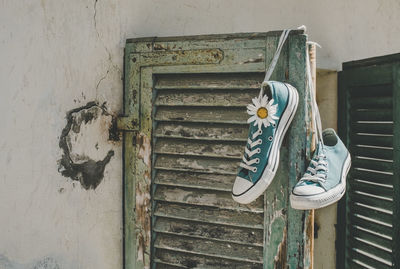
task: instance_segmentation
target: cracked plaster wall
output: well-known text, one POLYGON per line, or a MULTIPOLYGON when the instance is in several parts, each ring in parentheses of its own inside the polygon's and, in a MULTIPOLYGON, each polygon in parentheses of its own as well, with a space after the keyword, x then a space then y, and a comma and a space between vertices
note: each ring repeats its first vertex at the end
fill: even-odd
MULTIPOLYGON (((104 177, 95 189, 82 187, 79 182, 63 176, 58 172, 58 161, 64 152, 59 147, 60 136, 67 123, 65 116, 67 112, 93 101, 102 104, 107 101, 107 110, 112 114, 121 113, 122 91, 121 76, 123 49, 126 38, 148 36, 187 35, 217 33, 264 31, 307 25, 311 38, 321 44, 323 49, 318 51, 318 67, 340 69, 341 62, 345 61, 397 52, 400 45, 399 27, 400 5, 397 0, 372 0, 340 1, 314 0, 305 2, 293 0, 274 1, 254 0, 247 1, 231 0, 172 0, 168 1, 156 0, 69 0, 22 0, 18 1, 0 0, 0 114, 0 221, 0 268, 50 268, 75 268, 92 269, 121 268, 122 252, 121 217, 122 213, 121 144, 93 135, 94 139, 100 139, 99 151, 83 146, 74 148, 74 152, 89 153, 92 160, 102 160, 111 149, 114 153, 104 171, 104 177)), ((333 256, 332 248, 326 248, 324 255, 333 256)), ((323 268, 332 268, 332 264, 322 264, 323 268)), ((90 141, 91 136, 80 141, 90 141)))

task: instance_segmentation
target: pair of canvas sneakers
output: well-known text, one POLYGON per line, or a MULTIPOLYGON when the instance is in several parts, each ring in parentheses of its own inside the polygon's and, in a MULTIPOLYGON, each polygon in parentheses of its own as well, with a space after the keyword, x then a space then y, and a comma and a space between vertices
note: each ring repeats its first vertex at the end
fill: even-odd
MULTIPOLYGON (((253 98, 253 104, 247 105, 250 126, 248 139, 244 154, 232 191, 232 196, 235 201, 245 204, 252 202, 262 194, 272 182, 279 165, 280 149, 283 139, 294 117, 298 104, 299 99, 297 91, 294 87, 286 83, 274 81, 264 81, 259 97, 253 98)), ((318 108, 314 99, 313 114, 318 115, 312 119, 317 129, 317 138, 316 149, 307 169, 290 194, 290 201, 292 208, 304 210, 321 208, 336 202, 344 195, 346 186, 346 177, 351 164, 350 154, 334 130, 329 128, 322 132, 318 108)))

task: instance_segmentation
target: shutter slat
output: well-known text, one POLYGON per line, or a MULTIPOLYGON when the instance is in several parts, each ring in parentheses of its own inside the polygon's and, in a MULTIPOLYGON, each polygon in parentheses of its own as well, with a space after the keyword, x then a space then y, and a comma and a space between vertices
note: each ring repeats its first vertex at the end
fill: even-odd
POLYGON ((360 110, 353 110, 350 112, 353 120, 364 121, 392 121, 393 119, 393 115, 392 110, 388 109, 364 109, 360 110))
POLYGON ((259 89, 264 77, 264 73, 244 73, 240 74, 234 73, 223 74, 187 74, 183 75, 179 74, 174 74, 158 75, 156 82, 154 86, 156 90, 173 89, 192 90, 195 89, 259 89))
POLYGON ((247 142, 248 124, 243 125, 233 124, 204 124, 184 122, 180 123, 166 123, 161 122, 157 124, 155 131, 155 137, 162 137, 179 138, 193 140, 203 140, 210 141, 208 140, 240 141, 247 142))
POLYGON ((349 180, 351 188, 355 190, 370 194, 386 198, 393 198, 393 190, 394 189, 389 186, 382 186, 365 183, 360 181, 351 179, 352 180, 349 180))
POLYGON ((158 218, 153 229, 157 232, 164 233, 187 236, 206 239, 223 241, 240 244, 253 245, 263 247, 263 231, 245 228, 203 223, 164 218, 158 218))
POLYGON ((353 226, 351 229, 351 233, 350 233, 352 237, 359 237, 364 239, 375 244, 385 247, 389 249, 391 248, 392 244, 392 240, 386 238, 381 236, 379 236, 373 233, 368 231, 362 230, 359 228, 353 226))
POLYGON ((367 256, 357 251, 353 250, 351 254, 353 258, 354 259, 359 261, 366 265, 371 266, 375 268, 384 269, 389 269, 393 267, 388 265, 387 264, 372 258, 373 257, 367 256))
POLYGON ((357 216, 351 215, 350 217, 350 221, 352 225, 355 225, 366 229, 371 230, 379 234, 381 234, 385 236, 390 236, 390 238, 392 234, 392 230, 391 227, 390 227, 373 222, 367 220, 363 218, 361 218, 357 216))
POLYGON ((158 184, 181 187, 187 187, 205 189, 225 191, 231 192, 231 186, 232 186, 237 175, 222 175, 206 173, 179 172, 163 170, 156 171, 155 183, 158 184))
POLYGON ((207 141, 192 141, 184 140, 170 139, 160 138, 157 142, 155 148, 155 153, 170 154, 183 155, 192 156, 215 157, 220 157, 237 159, 241 159, 245 145, 245 143, 235 143, 207 141))
POLYGON ((215 107, 207 108, 207 109, 199 107, 158 107, 158 108, 155 114, 155 120, 160 121, 192 122, 213 123, 225 123, 242 124, 246 124, 248 117, 247 113, 245 108, 239 107, 240 108, 235 107, 225 108, 215 107))
POLYGON ((180 204, 174 204, 168 203, 158 202, 153 215, 158 216, 173 218, 203 222, 228 225, 239 227, 243 227, 259 229, 263 229, 263 214, 241 211, 243 212, 239 212, 232 210, 226 210, 213 207, 203 207, 180 204))
POLYGON ((203 158, 188 156, 183 157, 179 156, 167 155, 157 155, 155 163, 155 168, 158 169, 181 171, 199 172, 206 173, 213 173, 229 175, 235 175, 239 164, 238 160, 227 159, 217 158, 203 158))
POLYGON ((358 98, 361 97, 369 97, 378 98, 376 99, 383 97, 392 97, 392 85, 390 84, 382 84, 378 85, 364 85, 356 87, 350 87, 349 89, 351 96, 356 98, 352 98, 353 100, 358 98))
POLYGON ((350 207, 352 211, 353 214, 359 214, 372 219, 383 222, 388 224, 392 224, 393 215, 385 212, 380 211, 365 207, 355 204, 351 204, 350 207))
POLYGON ((354 134, 354 133, 350 135, 350 140, 351 144, 358 145, 381 146, 379 147, 393 147, 393 137, 391 136, 368 135, 366 135, 354 134))
POLYGON ((382 148, 362 147, 358 146, 354 146, 350 148, 353 155, 358 156, 374 158, 390 160, 393 158, 393 151, 392 149, 382 148))
POLYGON ((226 243, 194 238, 169 235, 164 234, 160 233, 157 236, 154 244, 156 248, 161 249, 166 249, 190 253, 197 254, 205 255, 214 257, 230 259, 240 261, 245 261, 257 263, 262 263, 263 252, 263 248, 259 247, 245 246, 232 243, 226 243))
POLYGON ((393 106, 393 99, 390 95, 390 97, 383 97, 379 96, 379 98, 375 97, 359 97, 350 101, 350 105, 354 108, 363 108, 367 109, 374 108, 392 108, 393 106))
POLYGON ((244 205, 238 203, 233 200, 230 192, 224 192, 208 190, 201 190, 197 189, 183 188, 167 186, 157 186, 154 196, 154 199, 158 201, 162 201, 195 205, 214 206, 219 208, 245 211, 261 213, 263 212, 263 198, 262 196, 253 202, 249 204, 244 205))
POLYGON ((264 265, 257 263, 246 263, 242 261, 234 261, 230 260, 204 256, 202 255, 186 253, 182 252, 163 249, 156 249, 155 258, 156 256, 156 261, 159 260, 167 262, 173 264, 184 266, 184 268, 197 268, 218 269, 222 268, 227 269, 237 268, 246 269, 262 269, 264 265))
POLYGON ((388 174, 369 171, 366 171, 355 169, 351 172, 351 176, 354 178, 371 182, 381 184, 385 184, 392 185, 393 183, 393 175, 388 174))
POLYGON ((356 133, 375 134, 389 134, 387 135, 393 134, 393 123, 383 122, 372 123, 360 122, 353 122, 351 127, 352 131, 356 133))
MULTIPOLYGON (((246 106, 257 93, 262 79, 261 74, 202 74, 165 74, 156 76, 153 116, 154 123, 153 168, 153 223, 152 227, 157 264, 168 264, 172 266, 199 267, 198 263, 205 264, 216 261, 221 264, 226 264, 226 268, 235 268, 235 265, 262 265, 264 236, 264 196, 247 205, 239 204, 232 199, 231 190, 247 140, 248 130, 246 106), (179 257, 168 257, 166 253, 177 255, 179 257), (164 256, 157 255, 164 252, 164 256)), ((207 268, 222 268, 217 266, 203 266, 207 268)))
POLYGON ((351 201, 356 202, 367 205, 379 208, 386 210, 392 210, 393 208, 393 202, 388 200, 380 199, 373 197, 354 192, 354 190, 351 190, 349 194, 351 201))
POLYGON ((214 107, 241 107, 245 108, 258 93, 258 89, 234 91, 218 90, 205 90, 200 91, 161 91, 157 96, 155 103, 156 105, 169 106, 191 106, 214 107))
POLYGON ((393 163, 391 162, 386 162, 374 160, 366 159, 354 158, 352 162, 353 162, 353 166, 359 168, 370 169, 380 171, 390 172, 393 171, 393 163))
POLYGON ((369 253, 385 260, 389 262, 391 262, 392 258, 392 253, 390 252, 366 243, 359 240, 360 239, 354 238, 350 238, 350 243, 352 247, 360 250, 364 252, 369 253))

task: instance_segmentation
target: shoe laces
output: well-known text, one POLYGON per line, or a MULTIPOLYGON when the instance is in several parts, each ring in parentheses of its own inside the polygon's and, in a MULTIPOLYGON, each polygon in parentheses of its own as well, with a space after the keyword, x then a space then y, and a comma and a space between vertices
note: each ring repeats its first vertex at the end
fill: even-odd
POLYGON ((314 156, 314 157, 310 162, 310 164, 301 180, 299 181, 303 182, 305 181, 309 181, 317 183, 323 183, 326 181, 328 169, 328 164, 326 159, 326 155, 322 152, 314 156))
POLYGON ((253 167, 252 165, 257 164, 260 162, 260 158, 256 158, 252 159, 252 156, 261 152, 261 148, 258 146, 262 144, 262 139, 260 138, 256 140, 255 140, 258 136, 262 135, 262 131, 263 130, 259 129, 257 131, 253 133, 252 138, 252 139, 248 138, 246 147, 245 148, 245 152, 247 155, 247 159, 245 154, 244 156, 243 156, 241 164, 240 162, 240 167, 241 167, 248 170, 253 172, 257 172, 257 167, 253 167))

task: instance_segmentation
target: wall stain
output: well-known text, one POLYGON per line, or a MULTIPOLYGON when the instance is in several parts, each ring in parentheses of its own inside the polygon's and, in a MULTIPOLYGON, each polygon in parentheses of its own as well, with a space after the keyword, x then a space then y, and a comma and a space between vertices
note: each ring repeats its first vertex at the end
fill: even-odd
MULTIPOLYGON (((101 115, 113 116, 106 111, 105 103, 100 105, 96 102, 89 102, 84 106, 73 109, 68 112, 66 117, 67 121, 67 125, 63 129, 60 137, 59 146, 63 151, 63 155, 59 161, 59 171, 63 176, 71 178, 72 180, 79 181, 86 190, 91 189, 95 189, 101 182, 104 177, 105 166, 109 163, 111 158, 114 154, 114 150, 109 150, 105 157, 99 161, 95 161, 85 156, 81 156, 82 162, 76 164, 71 157, 71 152, 72 144, 69 135, 71 131, 76 133, 80 133, 81 124, 87 124, 94 120, 98 117, 98 109, 102 110, 101 115), (79 112, 79 117, 73 116, 79 112)), ((112 125, 108 133, 111 133, 113 127, 112 125)), ((77 159, 80 159, 79 155, 77 159)))
POLYGON ((48 256, 46 256, 36 261, 32 262, 28 264, 23 264, 13 261, 9 260, 5 255, 0 254, 0 268, 3 269, 61 269, 63 268, 58 260, 52 257, 48 256))

